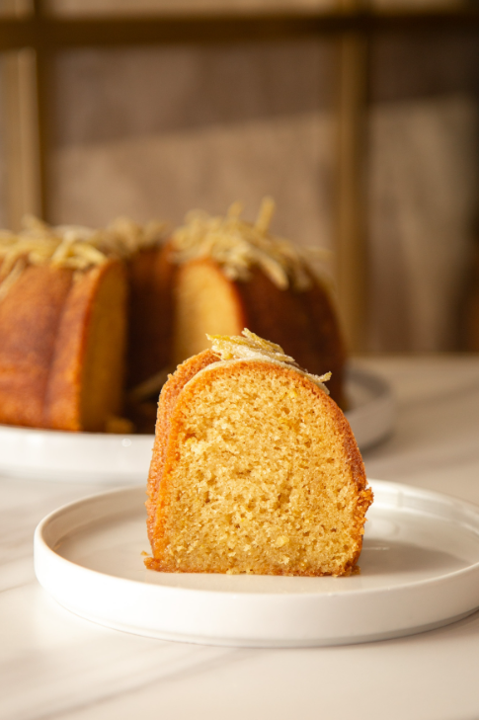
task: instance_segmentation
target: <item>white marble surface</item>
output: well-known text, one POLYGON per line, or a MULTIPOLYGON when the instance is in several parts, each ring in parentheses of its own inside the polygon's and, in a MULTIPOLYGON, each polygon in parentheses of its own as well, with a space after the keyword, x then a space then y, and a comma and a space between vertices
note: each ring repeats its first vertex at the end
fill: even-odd
MULTIPOLYGON (((0 717, 11 720, 134 718, 248 718, 324 718, 368 720, 467 720, 479 717, 479 612, 451 626, 408 638, 353 646, 300 650, 260 650, 206 647, 152 640, 102 628, 76 617, 56 605, 36 583, 32 561, 32 536, 35 525, 46 513, 67 502, 104 489, 95 485, 12 480, 0 478, 0 717)), ((479 358, 448 357, 374 359, 363 362, 391 379, 396 389, 400 411, 395 436, 364 456, 369 477, 398 481, 445 492, 479 504, 479 358)))

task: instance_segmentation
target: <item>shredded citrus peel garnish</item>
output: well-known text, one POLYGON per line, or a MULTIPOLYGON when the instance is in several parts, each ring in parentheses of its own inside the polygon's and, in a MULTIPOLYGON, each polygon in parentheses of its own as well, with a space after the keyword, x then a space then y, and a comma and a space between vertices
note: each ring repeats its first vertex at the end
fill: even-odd
POLYGON ((251 267, 258 266, 278 288, 285 289, 291 286, 296 290, 300 291, 309 289, 313 283, 312 277, 313 271, 310 260, 313 252, 318 256, 329 257, 329 252, 323 249, 303 249, 287 240, 270 234, 269 227, 275 208, 275 202, 267 196, 262 202, 258 217, 254 225, 241 219, 242 205, 238 202, 231 205, 225 217, 209 215, 205 212, 197 210, 187 214, 184 225, 179 228, 172 234, 173 258, 179 265, 195 259, 210 258, 216 262, 230 280, 248 281, 251 276, 251 267))
POLYGON ((55 267, 66 267, 82 272, 105 263, 110 257, 128 258, 140 250, 160 245, 165 239, 166 225, 155 220, 142 226, 127 218, 119 218, 103 229, 93 229, 76 225, 51 226, 32 216, 25 216, 22 229, 18 234, 7 231, 0 231, 0 300, 4 297, 14 282, 28 265, 39 265, 50 264, 55 267))
POLYGON ((245 328, 240 336, 206 335, 212 344, 212 351, 224 361, 239 360, 264 360, 283 365, 300 373, 305 376, 329 394, 328 388, 323 384, 331 378, 331 371, 320 376, 314 375, 300 368, 292 357, 285 354, 281 346, 263 339, 245 328))

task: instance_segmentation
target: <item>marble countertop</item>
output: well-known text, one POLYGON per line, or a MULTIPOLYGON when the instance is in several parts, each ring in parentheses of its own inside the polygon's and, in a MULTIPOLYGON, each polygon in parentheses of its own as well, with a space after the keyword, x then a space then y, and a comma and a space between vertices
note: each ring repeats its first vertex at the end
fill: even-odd
MULTIPOLYGON (((33 572, 32 537, 35 526, 47 513, 68 502, 105 489, 99 485, 10 479, 2 476, 0 483, 0 718, 7 720, 80 720, 150 718, 240 719, 245 717, 305 720, 323 718, 370 720, 466 720, 479 717, 479 612, 444 628, 405 638, 359 645, 305 649, 241 649, 173 643, 135 636, 91 624, 58 606, 37 583, 33 572)), ((369 477, 400 482, 444 492, 479 504, 479 357, 371 358, 360 363, 387 377, 395 388, 398 404, 397 429, 391 438, 363 455, 369 477)))

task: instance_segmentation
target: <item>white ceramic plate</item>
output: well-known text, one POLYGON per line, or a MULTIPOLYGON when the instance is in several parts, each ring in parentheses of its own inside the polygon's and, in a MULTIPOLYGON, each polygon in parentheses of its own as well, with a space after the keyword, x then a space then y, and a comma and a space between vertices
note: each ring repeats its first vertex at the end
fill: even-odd
POLYGON ((474 611, 479 605, 479 508, 443 495, 392 483, 370 480, 376 498, 369 512, 359 575, 343 578, 316 578, 197 574, 167 574, 144 569, 141 552, 149 549, 145 527, 144 492, 142 488, 120 489, 82 500, 54 512, 41 522, 35 533, 35 569, 39 582, 60 604, 84 618, 109 627, 157 638, 220 645, 260 647, 338 645, 398 637, 445 625, 474 611))
MULTIPOLYGON (((112 435, 88 433, 74 433, 13 427, 0 426, 0 474, 12 477, 20 477, 44 480, 97 482, 117 486, 137 483, 146 484, 154 440, 153 435, 112 435)), ((351 407, 347 414, 361 450, 380 441, 392 431, 395 418, 395 407, 392 393, 388 383, 378 375, 354 368, 349 370, 347 392, 351 407)))

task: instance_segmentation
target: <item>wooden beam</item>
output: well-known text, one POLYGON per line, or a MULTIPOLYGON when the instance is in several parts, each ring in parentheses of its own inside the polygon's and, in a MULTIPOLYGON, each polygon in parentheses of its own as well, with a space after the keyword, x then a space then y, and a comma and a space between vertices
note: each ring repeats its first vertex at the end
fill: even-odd
MULTIPOLYGON (((363 352, 367 345, 368 303, 368 247, 366 201, 366 162, 367 158, 366 137, 366 112, 368 97, 368 74, 369 37, 367 32, 353 30, 342 34, 339 40, 339 54, 337 106, 337 175, 336 272, 339 308, 349 352, 363 352)), ((342 9, 346 12, 362 13, 362 0, 340 0, 342 9)))
POLYGON ((274 41, 323 35, 335 35, 354 31, 369 34, 375 32, 439 32, 456 30, 477 32, 479 28, 479 11, 473 6, 439 11, 367 11, 360 9, 341 9, 336 11, 247 13, 157 15, 133 17, 89 17, 68 18, 40 13, 32 17, 14 19, 10 18, 0 18, 0 51, 48 43, 49 48, 76 47, 197 43, 218 44, 240 42, 274 41))
POLYGON ((6 182, 6 212, 9 228, 20 229, 22 217, 28 213, 41 214, 37 121, 35 55, 34 51, 29 48, 14 52, 6 53, 1 61, 1 67, 4 98, 3 127, 5 142, 6 182))

